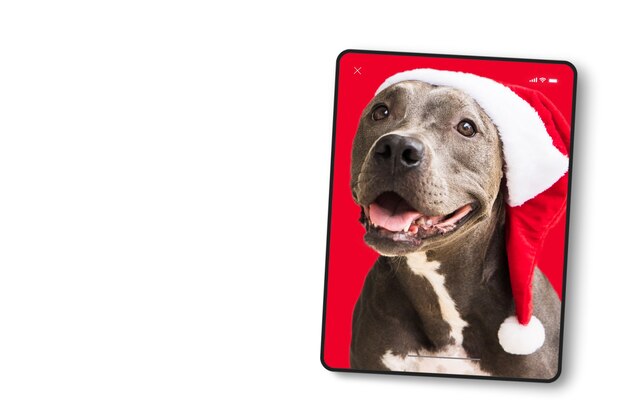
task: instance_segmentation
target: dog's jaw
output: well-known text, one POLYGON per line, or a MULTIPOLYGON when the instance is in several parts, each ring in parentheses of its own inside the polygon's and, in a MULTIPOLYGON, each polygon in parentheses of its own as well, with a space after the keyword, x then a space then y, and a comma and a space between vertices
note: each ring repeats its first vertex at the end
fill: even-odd
POLYGON ((447 214, 427 215, 416 210, 395 193, 384 193, 374 202, 365 206, 361 206, 361 222, 366 230, 365 240, 368 245, 384 256, 399 256, 408 254, 422 249, 423 246, 428 246, 431 241, 442 243, 452 235, 462 232, 467 221, 471 219, 477 207, 477 202, 470 202, 447 214))

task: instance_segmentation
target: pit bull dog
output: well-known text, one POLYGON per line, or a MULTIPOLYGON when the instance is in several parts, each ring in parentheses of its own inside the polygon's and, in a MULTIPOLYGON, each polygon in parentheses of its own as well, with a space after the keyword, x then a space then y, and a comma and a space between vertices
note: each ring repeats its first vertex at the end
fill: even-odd
POLYGON ((496 126, 472 97, 459 90, 418 81, 402 81, 380 91, 363 111, 352 149, 351 186, 354 199, 361 208, 361 221, 366 229, 365 242, 381 255, 369 273, 354 309, 350 353, 351 368, 364 370, 479 375, 513 378, 551 379, 557 374, 560 326, 560 300, 545 277, 536 269, 533 284, 534 314, 545 326, 545 343, 536 352, 526 355, 507 354, 498 343, 498 329, 501 323, 515 312, 505 248, 505 186, 502 144, 496 126))

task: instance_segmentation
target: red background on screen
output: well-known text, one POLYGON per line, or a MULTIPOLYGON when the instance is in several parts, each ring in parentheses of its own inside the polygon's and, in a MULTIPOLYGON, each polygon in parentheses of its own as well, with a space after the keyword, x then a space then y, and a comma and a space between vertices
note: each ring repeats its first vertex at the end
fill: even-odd
MULTIPOLYGON (((331 221, 327 278, 326 311, 324 337, 323 358, 326 365, 333 368, 349 368, 349 347, 351 335, 352 312, 367 273, 379 255, 366 246, 363 240, 364 230, 359 221, 360 209, 352 200, 350 186, 350 157, 352 144, 362 110, 373 97, 378 86, 388 77, 398 72, 418 68, 429 68, 467 72, 490 78, 506 84, 515 84, 539 90, 544 93, 560 110, 571 125, 574 73, 567 64, 417 56, 348 52, 339 59, 336 112, 331 221), (558 78, 558 83, 528 83, 534 77, 558 78), (355 73, 358 67, 360 73, 355 73)), ((538 259, 538 265, 550 280, 560 297, 562 288, 565 236, 565 216, 549 234, 538 259)))

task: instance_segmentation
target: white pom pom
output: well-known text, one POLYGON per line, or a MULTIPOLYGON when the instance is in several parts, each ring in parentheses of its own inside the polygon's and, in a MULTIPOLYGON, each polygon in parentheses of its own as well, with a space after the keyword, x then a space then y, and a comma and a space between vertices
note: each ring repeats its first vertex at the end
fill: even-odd
POLYGON ((526 326, 520 324, 516 316, 510 316, 501 325, 498 332, 499 343, 505 351, 511 354, 522 355, 527 355, 532 353, 539 349, 543 344, 545 339, 545 330, 541 322, 534 315, 526 326))

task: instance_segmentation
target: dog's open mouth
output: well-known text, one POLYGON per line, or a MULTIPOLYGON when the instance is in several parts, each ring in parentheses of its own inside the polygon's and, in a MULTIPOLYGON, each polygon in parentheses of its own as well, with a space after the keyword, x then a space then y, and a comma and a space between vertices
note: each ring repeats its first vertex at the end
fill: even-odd
POLYGON ((380 237, 419 245, 423 239, 448 233, 456 229, 469 218, 469 214, 474 210, 475 206, 471 203, 465 205, 448 214, 429 216, 416 210, 405 200, 399 195, 393 192, 385 192, 368 206, 363 208, 365 224, 368 232, 374 233, 380 237))

